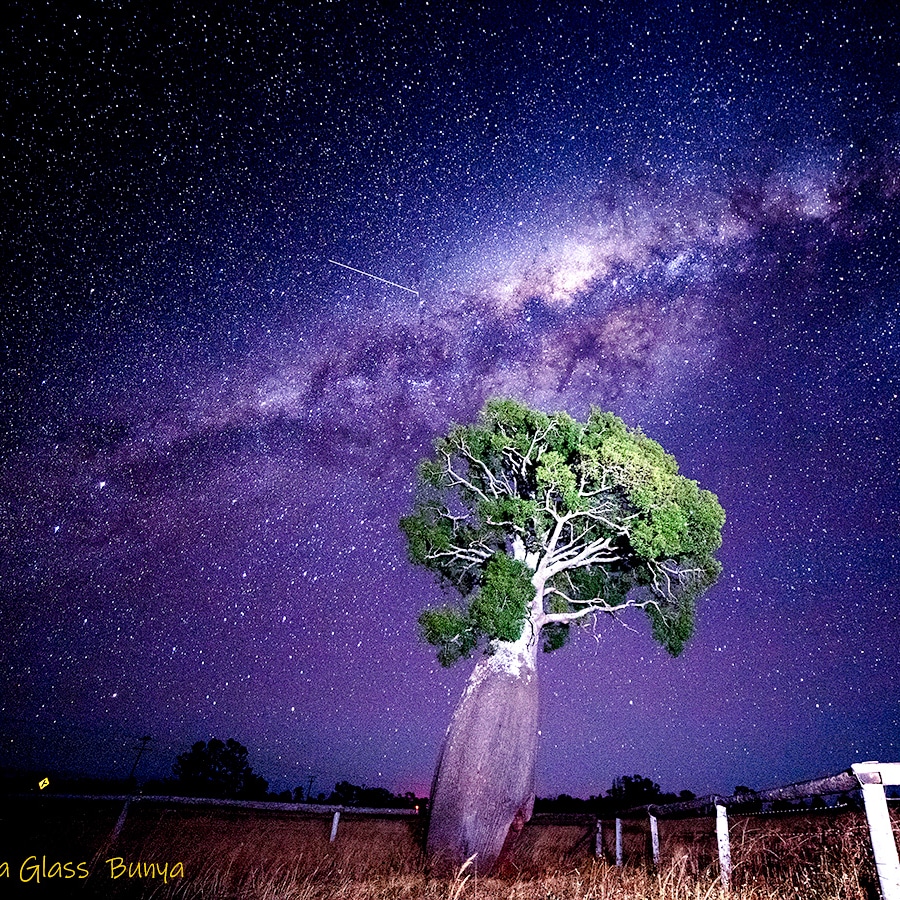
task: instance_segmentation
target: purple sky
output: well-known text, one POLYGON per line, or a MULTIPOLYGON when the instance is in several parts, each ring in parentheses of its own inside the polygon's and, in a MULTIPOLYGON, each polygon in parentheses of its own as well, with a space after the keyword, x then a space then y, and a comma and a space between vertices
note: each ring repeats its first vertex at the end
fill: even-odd
POLYGON ((739 783, 761 788, 836 772, 861 759, 900 760, 900 449, 900 138, 898 22, 865 3, 826 4, 809 13, 779 11, 773 3, 637 4, 603 14, 543 3, 456 13, 440 3, 391 14, 372 4, 248 5, 219 17, 183 7, 176 15, 97 3, 84 12, 19 6, 1 28, 6 109, 0 143, 1 307, 0 627, 2 767, 127 776, 141 735, 153 736, 138 776, 161 776, 194 740, 237 738, 275 789, 340 781, 427 793, 438 748, 472 662, 444 671, 417 637, 417 613, 441 594, 429 575, 408 563, 398 521, 410 508, 416 463, 452 421, 469 421, 488 396, 500 394, 583 417, 593 402, 655 437, 726 509, 722 577, 700 607, 697 635, 677 661, 652 643, 644 618, 597 622, 562 652, 541 659, 542 720, 537 793, 600 794, 618 774, 649 775, 666 789, 728 792, 739 783), (328 263, 332 258, 418 291, 403 291, 328 263))

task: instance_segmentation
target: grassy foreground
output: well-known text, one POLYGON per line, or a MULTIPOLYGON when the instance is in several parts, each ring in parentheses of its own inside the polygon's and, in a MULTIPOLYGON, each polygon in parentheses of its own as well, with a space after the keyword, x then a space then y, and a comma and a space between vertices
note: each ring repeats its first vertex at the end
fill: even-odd
POLYGON ((811 827, 808 819, 799 833, 800 818, 753 820, 733 829, 734 868, 730 892, 723 888, 716 866, 696 843, 677 844, 659 868, 634 862, 621 868, 583 853, 573 862, 573 847, 584 846, 584 835, 576 842, 563 826, 545 826, 531 830, 512 854, 501 877, 481 878, 472 866, 464 866, 454 879, 428 879, 422 872, 422 858, 399 838, 403 823, 378 823, 388 831, 373 835, 371 821, 366 828, 347 829, 340 844, 318 849, 314 857, 302 854, 291 862, 249 868, 240 851, 233 848, 230 860, 214 854, 187 880, 154 886, 122 885, 124 897, 177 898, 183 900, 378 900, 631 900, 773 900, 783 898, 810 900, 875 900, 878 894, 863 821, 856 817, 811 827), (376 847, 393 837, 398 854, 392 858, 390 872, 375 863, 376 847))
POLYGON ((596 823, 590 819, 539 816, 526 827, 497 878, 484 878, 472 864, 452 878, 430 879, 424 874, 421 850, 425 822, 419 818, 342 816, 335 842, 329 842, 330 819, 276 811, 173 807, 168 804, 136 804, 112 843, 109 835, 121 811, 121 804, 46 800, 6 804, 0 810, 0 822, 8 836, 1 857, 10 861, 10 876, 1 880, 0 895, 45 898, 103 897, 112 900, 377 900, 680 900, 773 900, 778 897, 811 900, 874 900, 878 895, 864 816, 856 812, 734 818, 731 834, 734 867, 730 894, 720 883, 712 819, 660 821, 663 855, 659 868, 647 864, 646 835, 637 823, 630 823, 624 836, 626 866, 619 868, 609 862, 611 832, 604 831, 605 860, 594 857, 596 823), (84 861, 91 874, 82 881, 42 878, 41 883, 17 884, 17 867, 32 854, 52 860, 84 861), (126 865, 142 866, 151 863, 168 866, 167 875, 125 872, 126 865), (182 870, 172 878, 176 862, 182 870))
POLYGON ((686 872, 684 867, 673 863, 659 871, 631 868, 619 869, 604 862, 590 862, 585 869, 544 874, 539 877, 519 876, 483 879, 463 870, 452 880, 429 880, 421 875, 386 875, 361 879, 336 873, 298 876, 289 869, 252 873, 234 882, 220 870, 210 871, 209 876, 183 885, 161 888, 139 896, 182 898, 233 898, 243 900, 389 900, 532 900, 726 900, 773 900, 780 897, 801 900, 867 900, 878 895, 849 866, 838 869, 822 868, 778 879, 766 878, 747 884, 737 884, 729 893, 710 872, 697 877, 686 872))

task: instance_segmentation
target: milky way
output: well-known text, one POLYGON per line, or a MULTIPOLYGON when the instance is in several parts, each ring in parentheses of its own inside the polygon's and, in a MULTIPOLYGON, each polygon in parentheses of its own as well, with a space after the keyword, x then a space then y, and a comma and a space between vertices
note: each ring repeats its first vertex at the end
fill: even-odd
POLYGON ((697 637, 678 661, 655 648, 640 621, 597 622, 565 652, 543 659, 540 793, 597 794, 619 774, 642 772, 672 790, 729 791, 737 782, 762 787, 838 771, 861 759, 900 759, 898 512, 900 148, 898 22, 859 3, 811 11, 669 4, 595 13, 539 4, 512 15, 499 7, 464 13, 421 6, 394 16, 374 6, 322 3, 304 12, 254 2, 220 17, 198 12, 18 10, 2 34, 8 103, 2 140, 3 343, 0 559, 3 768, 127 776, 140 735, 153 736, 142 777, 161 776, 194 740, 235 737, 250 748, 251 763, 279 789, 341 780, 424 792, 467 667, 443 671, 417 639, 416 614, 440 589, 407 561, 397 521, 410 507, 416 464, 450 422, 469 420, 492 394, 581 415, 600 404, 658 439, 727 510, 723 576, 701 608, 697 637), (328 263, 331 258, 415 290, 413 294, 328 263))

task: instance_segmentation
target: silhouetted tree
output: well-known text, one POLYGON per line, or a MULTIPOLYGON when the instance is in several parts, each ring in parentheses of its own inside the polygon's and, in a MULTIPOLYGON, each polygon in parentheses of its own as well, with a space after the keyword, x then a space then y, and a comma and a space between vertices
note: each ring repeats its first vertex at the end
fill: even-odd
POLYGON ((676 802, 679 798, 673 793, 664 793, 659 784, 646 777, 637 774, 629 776, 621 776, 615 779, 611 787, 602 802, 603 811, 608 813, 617 812, 637 807, 653 805, 664 805, 668 803, 676 802))
POLYGON ((738 799, 730 805, 736 810, 742 812, 758 812, 762 810, 762 804, 756 796, 756 792, 751 788, 745 785, 736 785, 733 796, 738 799))
POLYGON ((216 738, 207 742, 199 741, 192 746, 191 750, 178 756, 173 768, 176 783, 175 788, 179 793, 187 796, 238 799, 265 799, 268 785, 266 780, 253 772, 248 762, 248 749, 231 738, 224 743, 216 738))
POLYGON ((535 798, 535 812, 544 813, 569 814, 592 812, 595 808, 595 798, 586 800, 563 793, 554 798, 535 798))
POLYGON ((371 788, 353 785, 345 780, 336 784, 334 789, 327 802, 336 805, 382 809, 414 808, 417 804, 415 796, 409 792, 403 796, 395 795, 383 787, 371 788))
POLYGON ((597 815, 611 815, 619 811, 648 805, 663 806, 670 803, 690 801, 696 799, 695 793, 684 789, 678 794, 662 791, 659 785, 648 778, 639 775, 616 777, 611 788, 605 796, 592 796, 587 800, 572 797, 567 794, 561 794, 556 799, 540 798, 535 802, 535 811, 547 813, 589 813, 597 815))

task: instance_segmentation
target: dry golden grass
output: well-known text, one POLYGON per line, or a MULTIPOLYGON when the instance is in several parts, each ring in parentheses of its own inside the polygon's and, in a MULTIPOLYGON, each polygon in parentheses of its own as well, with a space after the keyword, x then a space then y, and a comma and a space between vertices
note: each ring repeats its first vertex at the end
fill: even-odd
MULTIPOLYGON (((246 843, 235 844, 235 830, 202 815, 179 823, 183 842, 192 830, 196 844, 181 843, 188 878, 165 886, 121 885, 123 897, 152 897, 161 900, 420 900, 725 900, 782 900, 867 900, 876 895, 874 873, 862 816, 850 813, 839 817, 746 818, 732 823, 734 867, 731 892, 725 892, 719 879, 709 821, 664 822, 663 845, 669 847, 658 870, 644 863, 620 868, 592 857, 592 827, 538 822, 526 828, 499 878, 481 878, 470 864, 453 879, 429 879, 423 874, 418 820, 342 820, 336 843, 327 844, 330 823, 319 820, 304 822, 249 820, 239 830, 246 843), (264 862, 260 858, 266 847, 279 849, 264 862)), ((148 835, 140 853, 161 852, 172 833, 161 819, 159 831, 148 835)), ((641 848, 636 827, 630 841, 635 855, 641 848)))
POLYGON ((479 878, 470 871, 462 872, 454 879, 427 879, 420 874, 374 876, 362 879, 330 873, 296 875, 287 866, 278 871, 252 872, 234 881, 215 867, 196 880, 133 896, 190 900, 337 900, 492 900, 726 900, 771 900, 789 898, 809 900, 867 900, 871 895, 848 867, 830 873, 820 871, 780 880, 764 879, 751 884, 739 884, 729 893, 710 872, 696 877, 675 863, 658 871, 642 868, 618 868, 602 861, 592 861, 583 869, 545 873, 541 877, 479 878))
MULTIPOLYGON (((731 893, 725 893, 718 876, 712 820, 660 821, 663 858, 658 870, 646 864, 646 836, 635 822, 626 831, 627 865, 621 868, 593 857, 594 824, 589 818, 578 823, 557 817, 538 819, 527 825, 498 878, 483 878, 471 864, 452 879, 429 879, 423 874, 422 843, 424 822, 416 817, 377 818, 342 815, 336 841, 329 844, 331 820, 289 812, 200 807, 174 807, 147 803, 133 805, 120 836, 104 856, 183 864, 185 877, 163 884, 160 879, 110 878, 109 867, 100 860, 82 885, 68 884, 64 895, 144 900, 424 900, 725 900, 782 900, 871 900, 877 893, 864 817, 858 813, 733 818, 731 831, 734 868, 731 893)), ((97 818, 85 804, 65 833, 50 834, 63 820, 58 815, 31 822, 37 833, 20 827, 23 851, 53 852, 65 836, 70 859, 89 858, 102 843, 95 817, 108 827, 116 811, 105 807, 97 818)), ((40 897, 59 896, 40 885, 40 897)), ((610 850, 611 833, 606 833, 605 850, 610 850)))
POLYGON ((250 871, 279 872, 289 866, 292 873, 319 877, 324 873, 334 877, 367 878, 388 872, 399 875, 414 874, 420 870, 424 822, 416 817, 375 818, 342 814, 335 843, 330 843, 331 817, 301 816, 291 813, 261 813, 255 810, 185 808, 149 808, 129 820, 117 845, 117 854, 130 859, 182 860, 186 872, 198 872, 211 868, 222 872, 243 873, 250 871))

